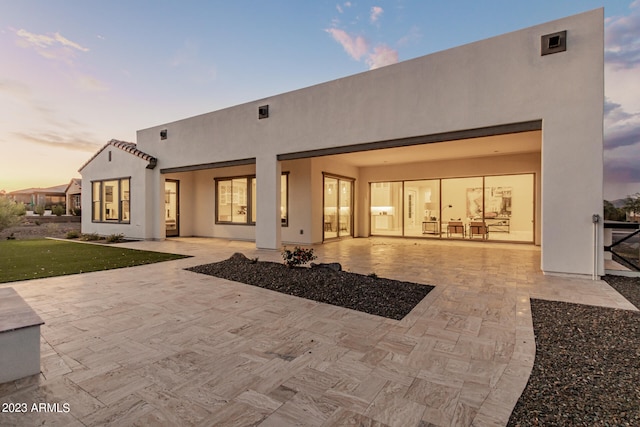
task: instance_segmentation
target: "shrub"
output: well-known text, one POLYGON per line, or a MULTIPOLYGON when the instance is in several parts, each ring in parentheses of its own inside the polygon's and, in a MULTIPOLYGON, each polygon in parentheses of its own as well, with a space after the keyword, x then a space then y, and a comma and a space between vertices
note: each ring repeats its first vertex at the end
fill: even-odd
POLYGON ((4 196, 0 196, 0 231, 18 224, 22 220, 22 216, 25 215, 26 211, 24 204, 15 202, 4 196))
POLYGON ((112 234, 105 238, 108 243, 118 243, 124 241, 124 236, 121 232, 120 234, 112 234))
POLYGON ((289 250, 285 247, 282 253, 283 260, 287 267, 294 267, 299 265, 303 265, 317 258, 313 253, 313 248, 306 249, 296 246, 293 251, 289 250))
POLYGON ((44 215, 45 211, 45 206, 41 204, 37 205, 36 205, 34 209, 34 213, 40 215, 40 216, 44 215))
POLYGON ((81 216, 81 208, 73 208, 72 211, 72 215, 77 216, 81 216))
POLYGON ((71 230, 66 233, 66 238, 69 239, 75 239, 80 237, 80 233, 79 232, 75 230, 71 230))
POLYGON ((100 240, 101 238, 101 236, 96 233, 89 233, 81 235, 83 236, 80 238, 85 241, 93 241, 100 240))
POLYGON ((57 216, 63 216, 61 215, 65 214, 65 208, 61 205, 56 205, 52 207, 52 214, 56 215, 57 216))
POLYGON ((60 226, 59 224, 53 223, 48 223, 43 225, 46 230, 46 232, 48 235, 52 235, 59 234, 60 226))

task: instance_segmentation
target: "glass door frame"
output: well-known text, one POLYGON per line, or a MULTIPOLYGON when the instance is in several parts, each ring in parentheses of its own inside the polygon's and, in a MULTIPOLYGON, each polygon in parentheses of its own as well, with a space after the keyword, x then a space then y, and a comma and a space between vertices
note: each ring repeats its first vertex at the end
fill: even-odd
MULTIPOLYGON (((467 215, 458 215, 465 231, 453 236, 447 236, 447 218, 450 213, 447 209, 453 207, 445 196, 451 196, 443 188, 443 183, 448 180, 477 179, 482 181, 471 187, 479 189, 481 196, 481 205, 477 206, 482 215, 478 220, 485 224, 486 229, 502 227, 504 229, 510 230, 511 217, 506 224, 501 223, 489 226, 488 222, 494 218, 487 215, 487 194, 487 180, 499 177, 516 177, 531 176, 531 192, 532 196, 531 203, 531 239, 490 239, 488 235, 481 241, 494 242, 501 242, 535 244, 536 240, 536 233, 537 191, 537 176, 536 172, 525 171, 521 172, 454 177, 447 177, 380 181, 369 181, 369 236, 392 236, 416 238, 437 238, 445 240, 452 239, 461 239, 474 240, 467 236, 467 230, 471 220, 467 215), (406 234, 405 213, 407 206, 406 184, 418 181, 435 181, 439 181, 439 189, 438 200, 439 210, 436 224, 439 229, 433 229, 433 236, 414 236, 406 234), (402 202, 397 208, 401 213, 400 233, 394 234, 374 234, 373 218, 376 216, 371 212, 374 208, 372 197, 374 184, 392 184, 401 182, 402 202)), ((506 221, 499 217, 496 221, 506 221)), ((466 211, 466 198, 463 206, 466 211)), ((457 206, 460 204, 453 203, 457 206)))
POLYGON ((176 225, 175 230, 167 230, 165 224, 165 233, 166 237, 178 237, 180 234, 180 202, 179 204, 180 196, 180 181, 176 179, 165 179, 165 196, 166 194, 166 182, 175 183, 176 188, 175 203, 176 221, 176 225))
POLYGON ((322 231, 323 229, 322 241, 332 240, 347 237, 354 237, 354 217, 355 183, 356 179, 349 177, 326 172, 322 172, 323 177, 322 182, 322 231), (338 200, 336 208, 337 211, 336 236, 327 238, 325 234, 326 230, 325 217, 325 178, 333 179, 337 181, 336 191, 338 191, 337 198, 338 200), (341 201, 339 189, 342 182, 347 182, 350 184, 349 207, 350 208, 348 217, 349 225, 348 234, 344 235, 339 234, 341 227, 339 214, 341 206, 340 201, 341 201))

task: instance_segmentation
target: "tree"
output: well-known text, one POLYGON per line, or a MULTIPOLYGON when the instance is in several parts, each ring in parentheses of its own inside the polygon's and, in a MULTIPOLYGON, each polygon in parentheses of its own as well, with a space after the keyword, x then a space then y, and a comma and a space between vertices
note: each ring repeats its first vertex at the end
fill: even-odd
POLYGON ((17 224, 21 221, 21 217, 26 214, 26 209, 23 203, 17 203, 5 196, 0 196, 0 231, 13 226, 17 224))
POLYGON ((640 215, 640 193, 637 193, 632 196, 626 196, 625 203, 622 209, 629 214, 632 214, 636 216, 640 215))
POLYGON ((604 199, 604 219, 614 221, 625 221, 626 219, 625 211, 621 208, 617 208, 610 202, 604 199))

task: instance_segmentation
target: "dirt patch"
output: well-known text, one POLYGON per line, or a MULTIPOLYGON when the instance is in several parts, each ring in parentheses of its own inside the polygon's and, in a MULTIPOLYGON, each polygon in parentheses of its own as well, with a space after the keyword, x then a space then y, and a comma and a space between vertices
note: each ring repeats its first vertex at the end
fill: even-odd
POLYGON ((34 222, 30 223, 24 222, 17 226, 8 228, 0 232, 0 240, 5 240, 12 235, 16 240, 37 239, 48 237, 57 238, 65 238, 67 233, 70 231, 76 231, 80 234, 81 224, 77 222, 71 223, 48 223, 39 225, 34 222))

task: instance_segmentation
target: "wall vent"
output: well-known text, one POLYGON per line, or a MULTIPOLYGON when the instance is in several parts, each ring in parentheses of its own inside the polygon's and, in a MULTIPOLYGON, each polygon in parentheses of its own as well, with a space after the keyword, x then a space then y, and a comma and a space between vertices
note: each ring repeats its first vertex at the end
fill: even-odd
POLYGON ((258 119, 264 119, 269 117, 269 105, 266 105, 258 107, 258 119))
POLYGON ((566 51, 566 48, 567 30, 559 32, 543 35, 541 38, 541 55, 543 56, 560 52, 566 51))

